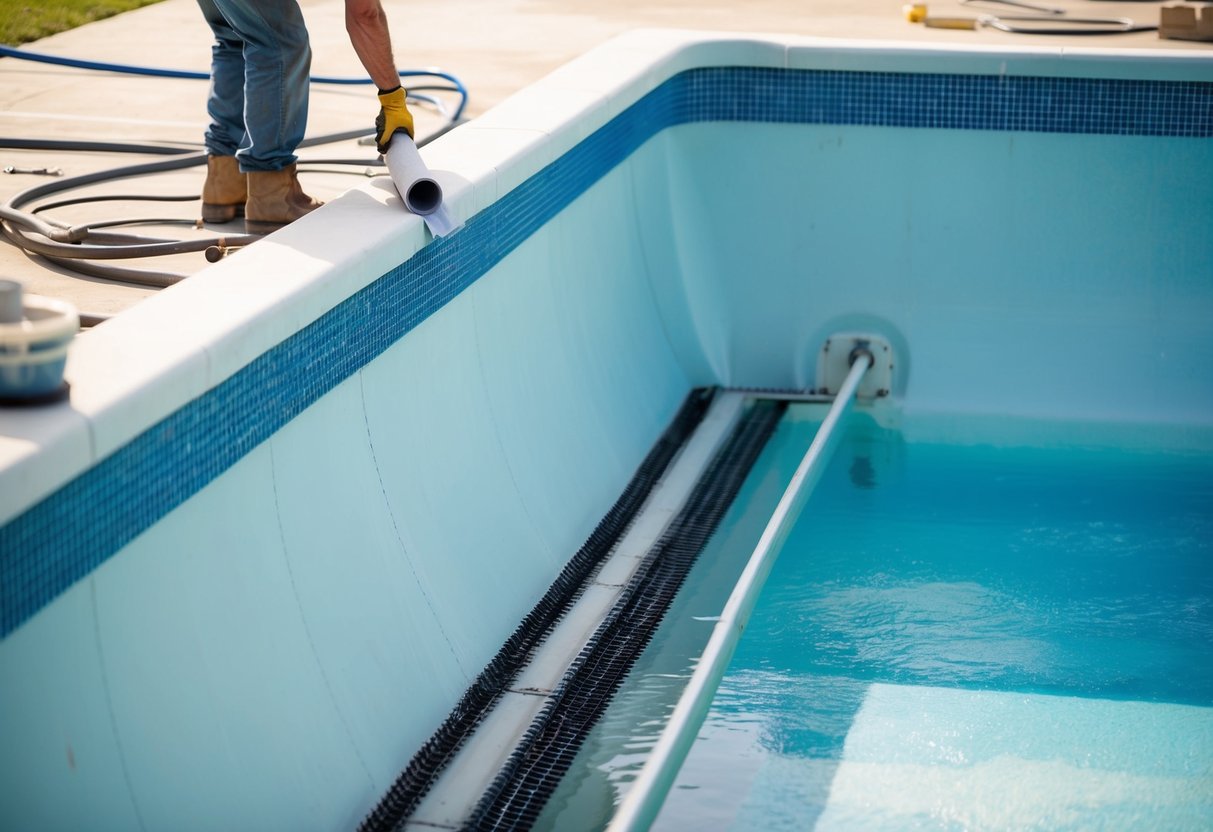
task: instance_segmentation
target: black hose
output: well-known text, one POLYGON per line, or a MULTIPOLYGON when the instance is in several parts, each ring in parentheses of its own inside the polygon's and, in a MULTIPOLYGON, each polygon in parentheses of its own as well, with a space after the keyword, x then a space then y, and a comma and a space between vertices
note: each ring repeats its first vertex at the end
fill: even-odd
POLYGON ((207 152, 198 152, 179 158, 165 161, 144 163, 79 175, 41 184, 24 190, 8 200, 3 207, 18 209, 30 202, 58 192, 100 182, 140 175, 169 171, 204 164, 207 158, 207 152))
MULTIPOLYGON (((144 163, 85 174, 36 185, 17 194, 0 206, 0 216, 4 221, 4 229, 17 245, 27 248, 40 245, 14 229, 14 225, 29 228, 54 243, 75 243, 87 236, 87 228, 57 229, 28 213, 19 210, 26 204, 59 192, 100 182, 180 169, 205 164, 208 154, 203 151, 164 161, 144 163)), ((344 140, 363 135, 368 131, 347 131, 303 141, 300 146, 344 140)), ((145 249, 138 253, 108 256, 141 256, 162 253, 145 249)), ((57 253, 61 257, 78 259, 81 254, 57 253)), ((46 254, 45 246, 41 245, 37 253, 46 254)), ((216 241, 211 241, 197 250, 203 250, 216 241)))
POLYGON ((44 242, 6 224, 5 229, 12 237, 15 233, 19 240, 18 244, 25 250, 45 256, 52 256, 70 259, 126 259, 138 257, 168 255, 203 251, 212 246, 241 246, 250 244, 261 238, 261 235, 238 235, 192 240, 105 245, 90 245, 86 243, 62 243, 48 239, 44 242))
POLYGON ((95 244, 127 245, 137 243, 168 243, 175 242, 177 238, 153 237, 123 233, 107 232, 103 231, 99 232, 93 231, 94 226, 90 224, 88 235, 83 242, 95 244))
MULTIPOLYGON (((17 194, 0 206, 0 227, 15 244, 60 266, 87 276, 159 288, 179 282, 184 276, 174 273, 97 265, 84 266, 84 261, 94 259, 124 259, 202 251, 212 263, 230 248, 251 244, 262 235, 243 235, 210 237, 187 241, 176 241, 117 233, 95 232, 90 225, 67 226, 48 222, 36 216, 38 212, 53 208, 95 201, 194 201, 198 196, 101 195, 60 200, 23 212, 23 206, 56 193, 101 182, 187 168, 205 163, 207 152, 174 148, 169 152, 178 158, 127 166, 70 177, 34 186, 17 194)), ((145 152, 145 146, 66 141, 46 143, 55 149, 96 150, 100 144, 119 152, 145 152)), ((360 138, 370 133, 364 128, 312 137, 300 143, 301 148, 360 138)), ((356 164, 374 167, 382 165, 382 158, 367 160, 299 160, 305 164, 356 164)), ((423 146, 460 123, 457 117, 439 131, 418 142, 418 146, 423 146)), ((114 222, 97 223, 96 227, 131 224, 145 220, 119 220, 114 222)), ((169 155, 164 149, 156 146, 160 155, 169 155)))
POLYGON ((87 227, 57 228, 30 213, 21 211, 21 207, 32 201, 65 190, 112 179, 187 167, 205 162, 206 153, 197 153, 186 157, 160 162, 147 163, 80 175, 35 186, 18 193, 0 206, 0 216, 5 233, 20 247, 40 254, 75 259, 81 255, 61 251, 74 248, 74 244, 88 236, 87 227), (45 238, 47 243, 32 240, 22 229, 28 229, 45 238), (59 248, 48 248, 48 244, 54 244, 59 248))
MULTIPOLYGON (((95 195, 80 197, 42 204, 32 209, 30 213, 36 214, 46 210, 80 204, 108 201, 145 201, 168 202, 193 202, 200 198, 199 194, 192 194, 169 196, 164 196, 141 194, 124 194, 110 195, 95 195)), ((99 223, 89 223, 89 227, 95 227, 99 223)))
MULTIPOLYGON (((115 282, 127 283, 150 288, 165 288, 186 279, 188 275, 179 273, 138 269, 120 266, 104 265, 82 260, 73 260, 43 255, 44 259, 58 266, 89 276, 115 282)), ((86 313, 80 312, 82 319, 86 313)))
MULTIPOLYGON (((101 221, 90 221, 88 225, 89 233, 88 242, 100 242, 104 232, 98 233, 95 229, 141 225, 179 225, 198 229, 200 221, 196 219, 181 218, 147 217, 141 218, 135 217, 101 221)), ((161 242, 169 242, 169 238, 155 238, 161 242)))
MULTIPOLYGON (((185 157, 168 163, 149 163, 78 176, 27 189, 0 205, 0 229, 17 245, 61 267, 89 277, 161 288, 180 282, 187 275, 90 263, 83 259, 82 251, 97 252, 105 250, 104 259, 177 252, 173 241, 116 234, 98 233, 90 229, 148 222, 140 219, 101 222, 83 226, 67 226, 46 222, 35 216, 40 211, 87 202, 126 199, 164 201, 194 201, 200 197, 101 196, 71 199, 43 205, 27 213, 19 208, 50 194, 103 181, 189 167, 205 162, 207 154, 194 148, 160 144, 12 138, 0 137, 0 147, 12 149, 129 153, 185 157), (112 243, 121 254, 112 254, 109 247, 75 245, 84 240, 112 243), (23 228, 43 237, 46 242, 32 239, 23 228)), ((453 91, 460 96, 458 106, 442 130, 417 143, 420 147, 459 124, 468 100, 467 90, 457 78, 440 70, 400 71, 400 77, 434 77, 449 81, 451 85, 415 85, 414 91, 453 91)), ((0 55, 85 68, 166 76, 205 78, 206 74, 165 72, 146 68, 94 63, 28 53, 0 45, 0 55)), ((192 241, 186 251, 204 250, 207 260, 215 263, 228 249, 259 239, 260 234, 192 241)), ((359 138, 371 133, 368 128, 303 140, 301 147, 359 138)), ((81 325, 89 328, 109 319, 110 315, 80 311, 81 325)), ((313 83, 370 83, 370 80, 312 78, 313 83)), ((372 161, 334 160, 321 163, 383 165, 381 158, 372 161)), ((161 224, 176 222, 195 224, 188 220, 158 220, 161 224)), ((418 99, 436 103, 431 96, 417 95, 418 99)), ((438 109, 446 116, 446 110, 438 103, 438 109)))
POLYGON ((34 139, 0 137, 0 148, 13 149, 94 152, 135 153, 150 155, 180 155, 197 152, 197 147, 185 147, 156 144, 140 144, 87 141, 34 139))

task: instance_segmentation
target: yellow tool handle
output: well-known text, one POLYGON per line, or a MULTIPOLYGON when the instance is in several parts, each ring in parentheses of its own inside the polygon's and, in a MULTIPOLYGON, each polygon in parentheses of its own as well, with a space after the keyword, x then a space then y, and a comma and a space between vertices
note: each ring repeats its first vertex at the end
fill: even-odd
POLYGON ((983 22, 983 18, 949 17, 930 17, 925 3, 914 3, 903 6, 903 13, 907 21, 913 23, 921 23, 925 26, 933 28, 970 30, 976 30, 983 22))

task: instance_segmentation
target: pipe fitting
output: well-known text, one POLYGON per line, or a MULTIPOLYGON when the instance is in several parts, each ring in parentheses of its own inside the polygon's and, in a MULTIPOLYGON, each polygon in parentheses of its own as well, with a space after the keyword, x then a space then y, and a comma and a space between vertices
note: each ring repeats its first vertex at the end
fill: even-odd
POLYGON ((870 342, 866 340, 858 340, 848 355, 848 366, 853 366, 862 357, 867 357, 868 367, 875 366, 875 357, 870 349, 870 342))

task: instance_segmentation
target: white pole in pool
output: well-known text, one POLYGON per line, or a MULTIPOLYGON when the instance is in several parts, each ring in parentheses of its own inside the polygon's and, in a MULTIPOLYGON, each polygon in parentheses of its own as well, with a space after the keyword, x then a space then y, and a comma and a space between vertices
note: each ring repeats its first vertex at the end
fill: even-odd
POLYGON ((835 443, 836 427, 849 407, 864 375, 873 364, 871 352, 856 350, 851 368, 824 420, 779 502, 726 604, 695 670, 639 776, 632 786, 608 827, 606 832, 641 832, 651 826, 696 736, 755 604, 757 597, 788 534, 828 462, 835 443))

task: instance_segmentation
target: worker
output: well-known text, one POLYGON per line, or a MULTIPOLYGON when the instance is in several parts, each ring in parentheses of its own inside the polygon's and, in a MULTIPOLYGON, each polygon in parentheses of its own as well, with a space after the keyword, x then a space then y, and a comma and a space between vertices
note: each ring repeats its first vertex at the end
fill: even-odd
MULTIPOLYGON (((211 120, 205 135, 207 175, 202 194, 202 217, 205 222, 226 223, 242 213, 249 233, 265 233, 301 217, 323 204, 304 192, 298 180, 295 151, 304 136, 307 119, 311 54, 308 33, 297 0, 196 0, 216 37, 212 50, 212 75, 207 108, 211 120)), ((386 152, 388 140, 399 129, 413 136, 413 122, 392 53, 387 18, 379 0, 345 0, 345 22, 351 44, 378 91, 380 110, 375 123, 379 152, 386 152)))

